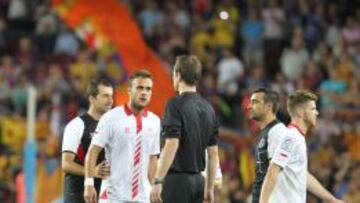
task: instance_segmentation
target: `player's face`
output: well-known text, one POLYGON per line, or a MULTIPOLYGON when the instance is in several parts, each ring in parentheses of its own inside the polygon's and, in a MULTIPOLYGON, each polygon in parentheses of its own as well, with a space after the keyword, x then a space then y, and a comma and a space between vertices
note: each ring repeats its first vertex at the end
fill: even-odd
POLYGON ((139 110, 140 110, 147 106, 150 102, 152 94, 153 82, 150 78, 145 78, 139 77, 132 80, 131 87, 129 87, 129 92, 131 103, 132 106, 139 110))
POLYGON ((113 88, 109 86, 105 86, 100 84, 98 87, 98 89, 99 93, 96 96, 92 101, 92 103, 97 111, 102 114, 106 112, 112 108, 113 102, 113 88))
POLYGON ((314 127, 316 124, 318 114, 319 114, 316 108, 316 104, 315 101, 309 101, 304 107, 304 121, 306 125, 310 128, 314 127))
POLYGON ((264 101, 264 93, 258 92, 260 93, 254 93, 251 95, 249 109, 250 115, 250 119, 253 119, 257 121, 261 121, 263 119, 265 112, 265 105, 266 105, 264 101))

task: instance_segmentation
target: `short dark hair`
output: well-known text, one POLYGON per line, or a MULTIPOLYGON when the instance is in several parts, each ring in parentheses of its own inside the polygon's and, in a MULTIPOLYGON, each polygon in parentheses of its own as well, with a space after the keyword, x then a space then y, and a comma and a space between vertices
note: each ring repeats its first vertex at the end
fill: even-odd
POLYGON ((252 94, 257 93, 263 93, 264 95, 264 102, 267 103, 271 103, 272 105, 272 111, 275 115, 276 114, 279 108, 280 98, 279 93, 275 91, 268 88, 262 87, 255 89, 252 93, 252 94))
POLYGON ((113 87, 113 86, 109 79, 105 77, 98 77, 90 81, 89 85, 88 85, 86 93, 87 93, 87 97, 94 96, 92 97, 96 97, 99 93, 99 91, 98 86, 101 85, 109 87, 113 87))
POLYGON ((143 69, 135 71, 130 77, 129 80, 129 86, 133 85, 132 84, 132 81, 137 78, 148 78, 152 80, 153 80, 152 74, 147 70, 143 69))
POLYGON ((183 55, 176 57, 176 61, 174 66, 174 70, 175 72, 180 74, 181 78, 187 85, 196 86, 199 80, 200 80, 202 68, 200 60, 195 56, 191 55, 183 55))
POLYGON ((292 114, 296 108, 310 101, 314 101, 316 102, 318 98, 317 97, 316 95, 310 92, 301 90, 297 90, 289 95, 287 101, 287 109, 290 114, 292 114))

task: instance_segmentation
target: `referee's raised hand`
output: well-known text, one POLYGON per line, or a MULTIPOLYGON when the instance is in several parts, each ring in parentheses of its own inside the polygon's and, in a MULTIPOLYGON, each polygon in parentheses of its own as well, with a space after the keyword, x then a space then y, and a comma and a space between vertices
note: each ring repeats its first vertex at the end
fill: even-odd
POLYGON ((95 171, 95 177, 103 179, 110 175, 110 166, 109 164, 106 160, 102 162, 96 166, 95 171))

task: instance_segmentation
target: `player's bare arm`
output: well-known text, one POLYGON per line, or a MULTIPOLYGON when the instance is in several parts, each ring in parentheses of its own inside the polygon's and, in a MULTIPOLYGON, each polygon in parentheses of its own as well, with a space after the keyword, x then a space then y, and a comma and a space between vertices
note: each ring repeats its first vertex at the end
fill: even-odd
MULTIPOLYGON (((158 169, 156 172, 156 176, 155 177, 159 179, 163 179, 167 173, 174 159, 176 153, 179 146, 179 139, 177 138, 167 138, 162 152, 160 156, 160 159, 158 169)), ((161 197, 161 189, 162 191, 161 184, 159 184, 154 186, 151 192, 151 202, 153 203, 157 203, 162 202, 161 197)))
POLYGON ((152 182, 155 176, 156 171, 157 167, 157 162, 158 160, 157 155, 150 155, 149 160, 148 174, 148 178, 150 183, 152 182))
POLYGON ((94 179, 96 172, 96 161, 102 149, 101 147, 91 144, 85 159, 85 171, 84 194, 84 198, 86 203, 96 203, 97 201, 97 194, 94 185, 94 179))
POLYGON ((271 162, 269 166, 268 171, 264 180, 264 182, 261 190, 260 199, 260 203, 268 203, 270 195, 274 188, 276 184, 278 176, 281 171, 281 167, 271 162))
POLYGON ((327 191, 315 177, 309 172, 308 171, 307 180, 307 190, 312 193, 316 196, 324 201, 332 203, 344 203, 344 201, 336 199, 331 193, 327 191))
POLYGON ((205 194, 205 201, 208 202, 213 202, 214 200, 213 196, 214 194, 214 189, 215 179, 218 161, 218 146, 216 145, 214 146, 207 147, 208 154, 207 179, 206 190, 204 196, 205 194))
MULTIPOLYGON (((84 172, 85 168, 81 165, 75 162, 75 154, 70 152, 63 152, 62 155, 62 168, 65 173, 70 173, 76 175, 84 176, 85 173, 84 172)), ((109 175, 110 171, 110 169, 108 165, 105 161, 103 161, 96 166, 96 170, 95 177, 98 178, 104 178, 109 175)))
POLYGON ((63 152, 62 155, 62 168, 65 173, 71 173, 75 175, 85 176, 84 175, 84 168, 83 166, 79 164, 74 161, 76 156, 74 153, 70 152, 63 152))

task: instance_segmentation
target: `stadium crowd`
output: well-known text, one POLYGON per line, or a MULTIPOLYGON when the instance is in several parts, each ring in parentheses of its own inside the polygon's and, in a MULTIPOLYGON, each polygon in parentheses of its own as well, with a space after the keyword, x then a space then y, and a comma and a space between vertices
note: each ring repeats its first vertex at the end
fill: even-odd
MULTIPOLYGON (((215 202, 244 203, 248 201, 254 172, 253 150, 257 139, 254 135, 257 130, 247 116, 250 90, 260 86, 268 86, 282 94, 282 108, 278 114, 280 121, 289 122, 285 107, 286 95, 296 89, 308 89, 319 95, 320 117, 317 126, 308 138, 309 169, 330 191, 347 202, 360 202, 360 17, 359 3, 351 0, 286 0, 281 1, 235 0, 176 0, 118 1, 125 3, 141 28, 145 40, 170 69, 177 55, 189 53, 199 56, 203 64, 203 78, 199 87, 200 92, 215 108, 222 127, 236 131, 237 136, 220 135, 220 160, 224 176, 222 188, 218 191, 215 202)), ((44 166, 37 174, 54 181, 54 185, 37 185, 38 190, 45 189, 56 196, 61 196, 60 145, 63 128, 68 121, 86 109, 85 89, 89 80, 97 74, 105 74, 117 85, 122 85, 128 78, 115 49, 111 48, 101 50, 91 49, 58 17, 47 0, 28 1, 24 0, 0 0, 0 187, 0 202, 15 202, 22 173, 22 147, 25 140, 22 124, 26 115, 27 87, 31 84, 38 88, 37 107, 37 134, 39 166, 44 166)), ((310 195, 308 203, 319 202, 310 195)), ((39 200, 36 202, 49 202, 50 200, 39 200)))

